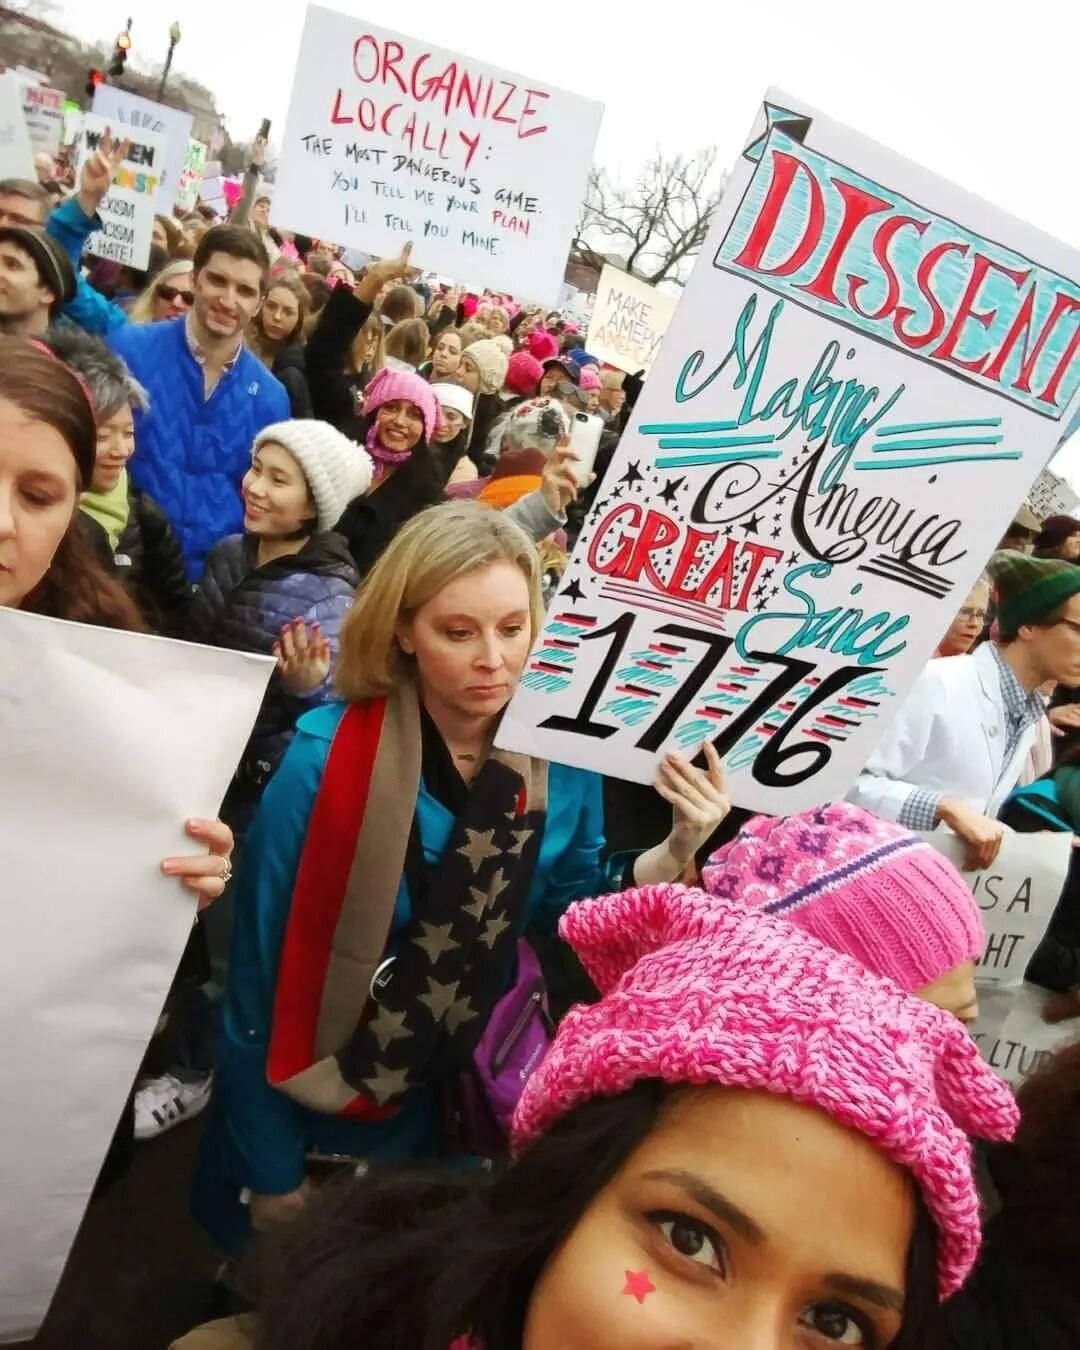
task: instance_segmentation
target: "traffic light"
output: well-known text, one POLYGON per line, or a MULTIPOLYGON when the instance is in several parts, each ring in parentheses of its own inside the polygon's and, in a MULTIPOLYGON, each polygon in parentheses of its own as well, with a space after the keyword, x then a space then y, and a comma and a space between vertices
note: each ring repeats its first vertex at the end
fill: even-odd
POLYGON ((129 31, 124 31, 117 36, 112 60, 108 72, 110 78, 117 79, 123 76, 126 62, 131 43, 131 39, 129 31))
POLYGON ((89 69, 85 93, 88 100, 92 101, 96 90, 101 84, 105 82, 105 76, 103 71, 97 68, 89 69))

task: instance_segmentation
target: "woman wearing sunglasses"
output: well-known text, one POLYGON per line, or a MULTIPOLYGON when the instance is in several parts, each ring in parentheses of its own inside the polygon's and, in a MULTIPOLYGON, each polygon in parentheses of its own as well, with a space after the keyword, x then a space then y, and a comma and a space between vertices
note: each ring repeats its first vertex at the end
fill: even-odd
POLYGON ((194 299, 193 280, 193 262, 189 259, 177 259, 167 264, 151 281, 132 305, 129 316, 131 323, 142 324, 174 319, 186 315, 190 309, 194 299))

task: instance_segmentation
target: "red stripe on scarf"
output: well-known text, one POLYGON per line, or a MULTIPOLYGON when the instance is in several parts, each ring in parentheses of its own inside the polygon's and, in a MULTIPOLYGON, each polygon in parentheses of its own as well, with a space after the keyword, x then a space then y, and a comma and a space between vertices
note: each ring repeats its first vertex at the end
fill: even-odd
MULTIPOLYGON (((314 806, 297 875, 276 984, 273 1027, 267 1062, 268 1080, 275 1085, 312 1066, 316 1059, 315 1043, 321 1003, 333 942, 367 802, 386 706, 386 699, 350 704, 334 736, 314 806)), ((369 1102, 368 1111, 384 1115, 369 1102)))

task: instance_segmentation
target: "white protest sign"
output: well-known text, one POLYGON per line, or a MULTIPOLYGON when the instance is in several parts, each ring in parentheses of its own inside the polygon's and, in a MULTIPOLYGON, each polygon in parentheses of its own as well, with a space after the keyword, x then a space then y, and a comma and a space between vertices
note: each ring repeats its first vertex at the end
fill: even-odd
POLYGON ((1048 991, 1028 983, 1006 988, 979 988, 979 1016, 972 1029, 972 1035, 988 1064, 1016 1088, 1028 1074, 1040 1068, 1050 1054, 1075 1040, 1080 1033, 1080 1021, 1075 1019, 1053 1024, 1045 1023, 1042 1015, 1047 1002, 1055 996, 1048 991))
POLYGON ((601 105, 553 87, 318 6, 308 7, 275 186, 274 224, 380 255, 395 255, 411 239, 414 264, 489 287, 553 301, 559 291, 601 117, 601 105))
POLYGON ((1024 979, 1026 969, 1044 935, 1061 896, 1072 857, 1073 836, 1068 831, 1019 833, 1006 829, 997 858, 991 867, 977 871, 962 870, 968 847, 953 833, 941 829, 921 834, 940 853, 955 865, 971 888, 980 909, 987 935, 983 956, 977 964, 976 979, 982 987, 1018 986, 1024 979))
POLYGON ((0 1342, 32 1336, 44 1315, 194 920, 196 899, 158 869, 165 856, 200 852, 182 830, 190 816, 213 817, 242 753, 274 664, 268 658, 75 624, 0 608, 0 855, 4 859, 5 935, 0 954, 0 1184, 5 1220, 0 1231, 0 1342))
POLYGON ((0 75, 0 178, 17 178, 36 181, 33 159, 33 149, 23 110, 21 86, 13 74, 0 75))
POLYGON ((1037 476, 1028 493, 1028 498, 1032 511, 1041 518, 1057 514, 1074 514, 1076 509, 1080 504, 1080 500, 1067 482, 1048 469, 1044 469, 1037 476))
POLYGON ((650 370, 678 302, 676 298, 662 293, 647 283, 608 264, 601 273, 585 349, 598 359, 631 374, 650 370))
POLYGON ((193 211, 197 204, 208 155, 207 145, 192 138, 188 143, 187 153, 175 197, 175 205, 188 212, 193 211))
POLYGON ((198 198, 220 215, 227 216, 228 210, 220 161, 211 161, 204 164, 198 198))
POLYGON ((153 213, 170 215, 186 159, 193 126, 193 117, 190 113, 157 103, 109 84, 101 84, 96 88, 91 111, 105 118, 114 129, 139 139, 150 133, 161 138, 164 150, 153 201, 153 213))
POLYGON ((34 151, 47 153, 54 156, 59 152, 63 133, 65 94, 60 90, 37 84, 24 83, 21 90, 24 115, 34 151))
POLYGON ((755 810, 784 814, 843 797, 949 624, 1030 483, 1059 440, 1080 380, 1080 254, 775 90, 759 115, 631 422, 613 458, 498 739, 502 746, 641 782, 651 781, 665 750, 693 753, 709 738, 725 756, 734 801, 755 810))
MULTIPOLYGON (((126 133, 131 140, 131 148, 99 210, 103 226, 88 238, 85 248, 86 255, 106 259, 139 269, 147 267, 154 223, 154 201, 165 153, 164 139, 152 132, 133 130, 126 133)), ((96 150, 110 125, 106 118, 89 113, 84 116, 79 162, 80 171, 85 160, 96 150)))

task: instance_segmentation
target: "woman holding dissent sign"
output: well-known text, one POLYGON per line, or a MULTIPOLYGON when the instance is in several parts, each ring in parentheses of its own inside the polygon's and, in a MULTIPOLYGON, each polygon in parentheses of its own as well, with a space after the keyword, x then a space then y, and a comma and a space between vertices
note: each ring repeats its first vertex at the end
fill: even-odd
POLYGON ((776 917, 687 888, 657 885, 572 905, 559 926, 601 994, 600 1002, 572 1011, 525 1089, 513 1120, 514 1161, 505 1170, 367 1175, 330 1188, 273 1242, 262 1273, 265 1297, 253 1318, 192 1332, 175 1350, 254 1345, 264 1350, 691 1350, 928 1350, 938 1344, 939 1302, 961 1287, 979 1252, 979 1208, 968 1135, 1007 1141, 1016 1129, 1017 1105, 957 1020, 776 917))
POLYGON ((499 1152, 511 1110, 548 1040, 543 977, 526 931, 550 929, 570 901, 631 879, 639 884, 675 879, 729 809, 722 764, 709 750, 706 772, 673 755, 664 760, 655 786, 674 812, 668 839, 638 857, 604 860, 601 778, 591 773, 495 750, 492 744, 541 622, 538 559, 530 539, 504 515, 474 502, 433 507, 404 526, 364 583, 342 629, 336 683, 344 702, 308 714, 262 801, 240 867, 217 1091, 196 1177, 195 1212, 227 1251, 240 1252, 254 1228, 272 1227, 304 1208, 311 1170, 334 1158, 365 1160, 499 1152))

